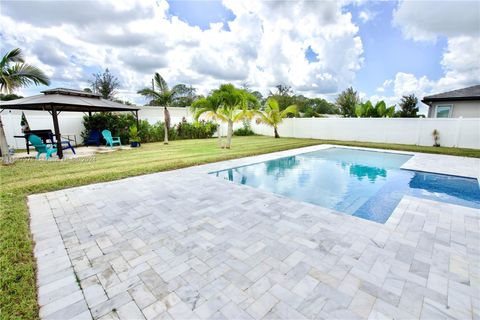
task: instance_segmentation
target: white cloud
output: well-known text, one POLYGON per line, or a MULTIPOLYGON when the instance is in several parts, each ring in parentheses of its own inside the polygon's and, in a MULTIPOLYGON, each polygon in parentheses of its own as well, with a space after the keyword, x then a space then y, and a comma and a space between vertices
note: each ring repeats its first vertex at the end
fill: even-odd
POLYGON ((424 1, 403 1, 399 6, 393 17, 397 23, 401 20, 403 29, 406 37, 410 37, 416 40, 433 40, 440 36, 446 36, 448 40, 441 62, 444 74, 440 79, 434 80, 428 79, 424 76, 418 78, 413 75, 398 73, 395 79, 395 93, 398 97, 402 92, 412 91, 423 94, 437 93, 456 89, 480 83, 480 2, 475 1, 463 2, 442 1, 438 2, 424 1), (424 19, 417 20, 418 12, 428 12, 424 19))
POLYGON ((463 36, 461 37, 456 37, 448 40, 448 45, 442 59, 441 64, 445 72, 445 75, 437 81, 437 90, 448 90, 455 89, 480 83, 480 37, 471 37, 463 36))
POLYGON ((387 89, 392 86, 393 82, 393 80, 385 80, 381 86, 376 89, 377 92, 385 92, 386 90, 387 89))
POLYGON ((371 11, 367 9, 363 9, 365 10, 361 10, 358 16, 363 21, 361 22, 366 23, 374 19, 376 15, 376 13, 371 11))
POLYGON ((394 12, 393 23, 401 29, 407 38, 419 41, 435 41, 440 34, 448 37, 465 36, 474 36, 478 37, 480 34, 480 1, 446 0, 431 0, 417 1, 413 0, 405 1, 400 2, 397 8, 394 12))
POLYGON ((107 67, 120 78, 122 85, 121 93, 126 97, 138 99, 135 91, 149 84, 153 72, 158 71, 172 84, 181 82, 195 85, 202 94, 224 82, 230 81, 237 84, 248 82, 252 87, 265 93, 275 85, 281 83, 292 85, 295 90, 305 94, 332 94, 351 84, 357 71, 362 65, 362 43, 358 35, 358 28, 352 22, 351 14, 342 10, 342 3, 313 1, 292 2, 288 1, 244 1, 224 0, 224 5, 234 13, 234 20, 228 22, 229 31, 225 30, 222 23, 213 24, 206 30, 191 26, 168 13, 168 3, 164 0, 148 2, 144 1, 110 1, 75 2, 2 2, 0 25, 3 47, 19 47, 25 50, 29 62, 34 63, 45 69, 55 82, 72 87, 84 87, 93 72, 107 67), (304 55, 309 46, 315 52, 318 61, 310 63, 304 55))
MULTIPOLYGON (((389 79, 380 86, 377 91, 383 93, 387 87, 393 84, 393 95, 389 97, 374 95, 372 99, 383 99, 398 103, 403 95, 416 94, 420 99, 429 94, 439 93, 473 85, 480 84, 480 2, 476 1, 401 1, 394 13, 393 23, 401 29, 405 37, 417 41, 435 41, 439 37, 447 37, 447 44, 441 62, 444 73, 439 79, 430 79, 425 76, 417 76, 410 73, 398 72, 394 79, 389 79)), ((420 111, 425 111, 425 105, 419 102, 420 111)))

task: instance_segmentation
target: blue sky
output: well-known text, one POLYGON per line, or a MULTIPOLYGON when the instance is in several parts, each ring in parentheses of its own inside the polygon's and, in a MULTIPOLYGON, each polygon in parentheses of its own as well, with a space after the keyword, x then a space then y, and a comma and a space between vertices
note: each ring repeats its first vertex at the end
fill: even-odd
POLYGON ((228 25, 226 22, 231 21, 236 17, 233 12, 226 8, 221 1, 182 1, 175 0, 171 1, 168 1, 169 5, 169 14, 172 16, 176 16, 190 25, 200 27, 203 31, 209 28, 210 23, 214 23, 223 22, 225 30, 229 30, 228 25))
MULTIPOLYGON (((480 83, 480 1, 445 0, 441 1, 370 1, 344 0, 340 2, 304 0, 292 1, 224 0, 220 1, 182 0, 113 0, 91 1, 87 8, 82 1, 4 1, 0 2, 0 40, 2 53, 10 48, 19 47, 24 51, 28 62, 39 66, 52 78, 52 87, 85 88, 94 73, 108 68, 121 82, 118 97, 139 103, 145 102, 136 92, 149 84, 154 72, 160 72, 171 86, 181 82, 195 87, 204 95, 222 83, 229 82, 239 85, 246 83, 253 89, 266 94, 277 84, 290 85, 296 93, 312 97, 323 97, 333 102, 338 93, 350 86, 358 90, 363 99, 385 100, 390 104, 397 104, 402 95, 414 93, 420 98, 428 94, 442 92, 480 83)), ((43 88, 33 87, 21 91, 25 95, 37 93, 43 88)))
MULTIPOLYGON (((350 4, 344 8, 344 12, 351 13, 353 22, 359 27, 359 34, 363 43, 363 52, 364 64, 357 73, 352 85, 356 89, 369 95, 375 94, 377 88, 381 86, 386 79, 394 79, 397 72, 405 72, 413 74, 418 77, 426 76, 432 79, 439 79, 443 73, 440 62, 446 45, 446 38, 443 37, 434 42, 420 42, 405 38, 399 28, 393 25, 393 12, 398 4, 396 1, 377 1, 360 4, 350 4), (369 12, 372 16, 371 20, 365 21, 360 18, 361 11, 369 12)), ((209 28, 210 23, 223 22, 225 30, 229 30, 226 22, 234 20, 235 15, 219 1, 186 1, 170 0, 169 14, 176 16, 190 25, 200 27, 203 31, 209 28)), ((318 61, 314 51, 310 47, 304 52, 309 61, 318 61)), ((392 94, 392 89, 388 87, 384 94, 392 94)))
POLYGON ((434 42, 419 42, 403 37, 401 30, 392 24, 393 12, 397 5, 395 1, 383 1, 381 2, 367 3, 361 6, 351 5, 346 8, 352 14, 353 22, 359 26, 359 34, 363 42, 364 54, 364 65, 357 73, 354 83, 354 87, 364 92, 372 94, 386 79, 393 79, 398 72, 404 72, 413 74, 418 77, 425 76, 431 79, 439 79, 443 73, 440 62, 446 45, 446 39, 442 38, 434 42), (369 10, 373 15, 372 20, 364 22, 359 16, 361 11, 369 10))

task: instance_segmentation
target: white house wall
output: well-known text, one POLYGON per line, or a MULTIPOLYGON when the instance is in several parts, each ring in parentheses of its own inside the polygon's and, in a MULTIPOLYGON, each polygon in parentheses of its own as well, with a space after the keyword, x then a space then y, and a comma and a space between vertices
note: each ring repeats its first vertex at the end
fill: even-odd
POLYGON ((428 117, 434 118, 436 114, 436 107, 439 105, 453 105, 453 109, 452 111, 451 118, 457 118, 461 117, 466 118, 480 118, 480 101, 453 101, 449 102, 433 102, 431 107, 429 107, 428 117))

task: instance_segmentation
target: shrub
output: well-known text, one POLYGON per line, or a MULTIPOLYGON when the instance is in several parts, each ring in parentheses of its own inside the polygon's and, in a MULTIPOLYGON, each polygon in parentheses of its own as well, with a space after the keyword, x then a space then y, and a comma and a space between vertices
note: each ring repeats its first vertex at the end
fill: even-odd
POLYGON ((244 119, 243 122, 243 128, 240 128, 234 131, 234 135, 237 136, 248 136, 255 135, 255 134, 251 128, 251 125, 249 120, 248 119, 244 119))
POLYGON ((200 139, 211 138, 215 132, 217 127, 213 122, 207 121, 200 121, 192 123, 187 122, 184 117, 181 122, 175 126, 177 139, 200 139))
POLYGON ((93 114, 92 116, 84 116, 83 119, 84 130, 80 135, 85 142, 88 137, 91 130, 99 130, 100 132, 106 129, 112 132, 112 136, 119 136, 121 140, 122 144, 128 143, 129 133, 129 129, 132 125, 136 125, 136 121, 135 117, 131 114, 116 114, 108 112, 101 112, 93 114))
MULTIPOLYGON (((111 131, 113 136, 120 136, 122 144, 128 144, 132 127, 136 127, 136 120, 133 115, 127 114, 97 113, 89 117, 84 115, 83 122, 85 128, 81 135, 84 141, 88 138, 90 130, 97 130, 101 131, 107 129, 111 131)), ((188 123, 184 117, 182 122, 169 129, 169 140, 186 139, 198 139, 211 138, 215 132, 217 127, 213 122, 207 121, 202 121, 195 123, 188 123)), ((140 120, 137 135, 141 142, 156 142, 164 140, 164 122, 160 121, 152 125, 146 120, 140 120)))
MULTIPOLYGON (((159 121, 153 125, 149 124, 147 120, 140 120, 139 125, 140 129, 138 130, 138 134, 140 138, 141 142, 158 142, 164 140, 164 122, 159 121)), ((169 140, 176 140, 176 133, 175 128, 169 128, 169 140)))

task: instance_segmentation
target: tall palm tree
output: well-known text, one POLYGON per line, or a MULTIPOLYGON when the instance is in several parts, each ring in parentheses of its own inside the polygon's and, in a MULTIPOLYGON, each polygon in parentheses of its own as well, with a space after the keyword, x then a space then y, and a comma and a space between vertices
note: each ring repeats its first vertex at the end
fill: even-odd
POLYGON ((179 85, 175 86, 170 90, 167 83, 161 75, 158 72, 154 74, 153 88, 145 88, 137 92, 142 95, 147 97, 151 97, 154 101, 156 105, 164 106, 164 144, 168 144, 168 133, 170 125, 170 115, 168 109, 172 104, 176 98, 178 92, 177 88, 179 85), (154 90, 158 87, 158 91, 154 90))
POLYGON ((0 62, 1 73, 0 84, 0 91, 8 93, 12 93, 16 89, 34 84, 39 85, 41 84, 46 85, 50 84, 49 78, 37 67, 25 63, 21 49, 17 48, 5 54, 0 62))
POLYGON ((282 123, 284 118, 285 118, 289 115, 293 115, 297 114, 297 105, 291 105, 282 111, 280 111, 279 105, 277 101, 273 98, 269 98, 266 102, 264 111, 257 111, 256 114, 258 116, 256 122, 265 124, 274 128, 274 134, 275 138, 280 138, 278 131, 278 125, 282 123))
MULTIPOLYGON (((12 93, 16 89, 34 84, 37 85, 42 84, 47 85, 51 84, 48 78, 39 68, 25 63, 21 49, 17 48, 6 53, 0 61, 1 76, 0 79, 0 92, 12 93)), ((2 121, 0 116, 0 153, 2 157, 2 162, 6 164, 14 163, 10 155, 8 150, 8 146, 5 135, 2 121)))
POLYGON ((212 109, 198 109, 196 115, 198 118, 201 114, 206 113, 212 115, 214 114, 216 119, 227 123, 227 137, 226 148, 231 148, 231 141, 233 134, 233 124, 247 118, 251 118, 255 115, 254 111, 258 104, 257 98, 253 95, 245 90, 235 88, 232 84, 222 84, 219 89, 214 90, 210 96, 218 105, 214 113, 212 109))

